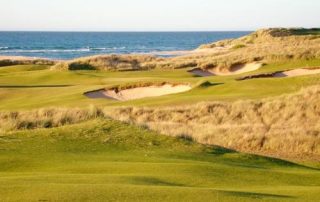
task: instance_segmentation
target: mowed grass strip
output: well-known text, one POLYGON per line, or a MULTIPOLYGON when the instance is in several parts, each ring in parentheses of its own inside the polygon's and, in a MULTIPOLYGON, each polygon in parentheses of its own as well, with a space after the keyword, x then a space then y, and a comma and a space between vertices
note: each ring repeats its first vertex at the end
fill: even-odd
POLYGON ((0 191, 1 201, 125 201, 179 201, 183 200, 192 201, 264 201, 316 201, 320 190, 320 173, 318 169, 279 160, 240 153, 222 148, 205 146, 183 139, 172 138, 160 135, 142 128, 121 123, 116 121, 97 119, 88 122, 51 129, 41 129, 7 133, 2 133, 0 137, 0 191))

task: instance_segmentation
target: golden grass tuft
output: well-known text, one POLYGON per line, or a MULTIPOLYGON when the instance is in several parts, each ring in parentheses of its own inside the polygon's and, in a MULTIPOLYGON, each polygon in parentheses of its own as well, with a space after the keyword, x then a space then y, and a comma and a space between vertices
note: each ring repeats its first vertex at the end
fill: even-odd
POLYGON ((78 109, 56 108, 47 108, 30 111, 20 111, 0 112, 0 131, 8 131, 28 129, 57 127, 69 124, 77 123, 83 121, 100 117, 104 117, 103 111, 93 106, 91 106, 87 109, 78 109))

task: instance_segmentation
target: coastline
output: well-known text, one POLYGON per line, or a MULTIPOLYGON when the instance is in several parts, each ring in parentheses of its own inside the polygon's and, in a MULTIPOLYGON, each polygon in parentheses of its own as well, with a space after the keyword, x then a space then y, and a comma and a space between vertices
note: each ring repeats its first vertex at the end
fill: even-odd
POLYGON ((222 52, 228 50, 228 47, 217 47, 215 48, 198 48, 191 50, 185 50, 163 51, 154 51, 142 53, 134 53, 136 52, 126 54, 122 53, 99 54, 85 56, 83 57, 77 57, 70 59, 57 59, 42 57, 37 57, 18 55, 0 55, 0 60, 24 61, 29 60, 27 61, 38 60, 46 60, 56 62, 70 61, 88 57, 106 56, 110 55, 123 56, 131 55, 144 56, 151 56, 161 58, 172 58, 182 56, 196 55, 203 54, 203 55, 208 54, 212 54, 222 52))
POLYGON ((58 32, 12 32, 8 33, 0 32, 0 55, 11 56, 21 56, 43 58, 48 58, 58 60, 70 60, 89 56, 114 54, 119 55, 127 54, 144 55, 156 55, 160 57, 170 57, 183 55, 204 44, 231 38, 237 38, 248 34, 248 32, 228 31, 226 32, 170 32, 166 33, 160 32, 133 33, 129 32, 116 33, 104 32, 100 33, 84 32, 58 32))

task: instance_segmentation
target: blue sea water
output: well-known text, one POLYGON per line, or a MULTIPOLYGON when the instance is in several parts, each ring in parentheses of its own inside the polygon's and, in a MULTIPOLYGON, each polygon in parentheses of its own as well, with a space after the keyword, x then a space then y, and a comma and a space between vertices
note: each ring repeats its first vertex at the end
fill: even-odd
POLYGON ((216 41, 229 38, 237 38, 247 34, 250 32, 0 32, 0 55, 12 55, 38 57, 56 59, 70 59, 85 56, 101 54, 114 54, 149 53, 154 53, 161 56, 161 52, 170 51, 189 50, 197 48, 199 45, 216 41))

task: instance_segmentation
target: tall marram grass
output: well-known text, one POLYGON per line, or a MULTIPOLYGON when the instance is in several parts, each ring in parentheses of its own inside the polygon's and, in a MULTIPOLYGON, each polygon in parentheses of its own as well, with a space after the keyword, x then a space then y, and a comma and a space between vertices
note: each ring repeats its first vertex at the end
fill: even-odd
POLYGON ((271 99, 266 99, 258 101, 214 102, 202 103, 186 106, 162 108, 122 108, 107 112, 112 118, 146 126, 151 129, 167 135, 182 137, 187 137, 204 144, 217 145, 241 151, 274 155, 283 157, 287 157, 299 156, 308 154, 320 157, 320 86, 315 86, 306 89, 295 95, 289 95, 271 99))
POLYGON ((82 109, 52 108, 47 108, 30 111, 18 111, 4 112, 0 112, 0 131, 4 132, 7 131, 28 129, 57 127, 69 124, 77 123, 79 122, 97 118, 104 117, 103 111, 93 106, 91 106, 87 109, 82 109))

